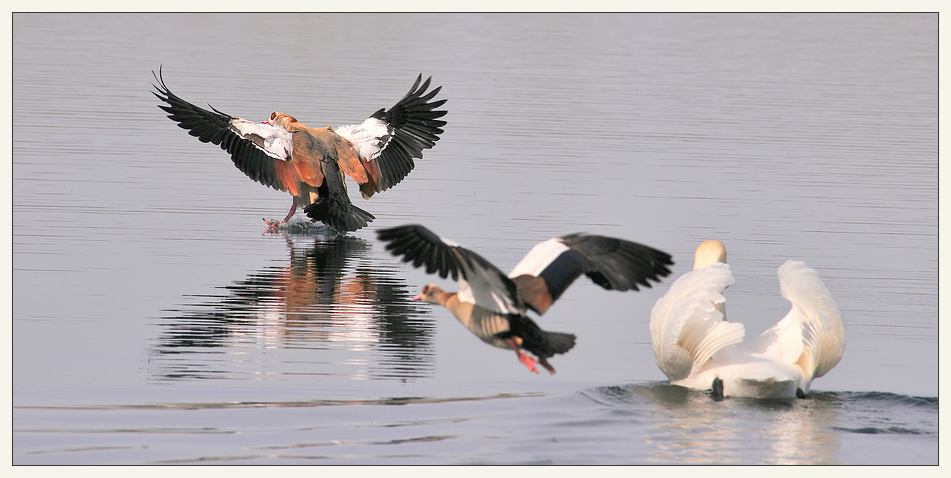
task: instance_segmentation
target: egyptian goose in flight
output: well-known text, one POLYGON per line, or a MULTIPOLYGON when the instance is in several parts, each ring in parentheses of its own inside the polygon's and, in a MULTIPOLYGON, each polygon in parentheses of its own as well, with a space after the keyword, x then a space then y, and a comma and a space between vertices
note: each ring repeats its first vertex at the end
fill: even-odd
POLYGON ((153 94, 166 104, 158 106, 168 113, 168 117, 201 141, 216 144, 229 153, 236 167, 252 179, 278 190, 289 192, 293 197, 293 204, 283 222, 267 222, 271 230, 290 219, 301 205, 311 221, 320 221, 339 231, 353 231, 365 226, 374 219, 373 215, 353 205, 347 194, 344 173, 359 184, 362 195, 366 199, 397 184, 415 167, 414 158, 422 158, 422 151, 434 146, 447 122, 438 119, 446 114, 446 110, 438 110, 447 100, 431 101, 442 87, 437 87, 427 93, 432 78, 422 82, 421 74, 406 95, 388 110, 381 108, 360 124, 337 127, 310 128, 286 113, 274 112, 264 123, 257 123, 223 113, 213 107, 209 111, 189 103, 171 92, 164 83, 160 69, 153 94))
POLYGON ((628 241, 597 235, 574 234, 547 240, 534 246, 507 276, 484 258, 458 244, 442 238, 420 225, 405 225, 377 231, 378 237, 386 243, 386 249, 417 267, 425 266, 427 273, 436 273, 444 279, 450 274, 458 283, 458 293, 446 292, 434 284, 426 285, 414 299, 445 306, 468 329, 486 343, 515 351, 519 359, 531 372, 538 373, 534 363, 539 363, 551 373, 556 373, 546 358, 567 352, 575 345, 575 334, 543 331, 527 314, 528 308, 543 315, 582 272, 606 290, 638 290, 638 284, 650 287, 649 279, 658 282, 670 273, 671 256, 661 251, 628 241), (523 353, 522 349, 536 355, 537 361, 523 353))
POLYGON ((793 304, 786 316, 752 342, 742 343, 745 332, 742 324, 727 322, 723 290, 734 282, 726 257, 726 249, 720 241, 710 240, 701 244, 696 251, 694 269, 676 280, 665 295, 657 301, 651 312, 650 331, 657 364, 674 385, 701 390, 710 390, 716 399, 727 396, 761 398, 782 398, 803 397, 809 392, 812 381, 828 372, 838 363, 844 352, 845 333, 840 311, 816 271, 797 261, 787 261, 778 270, 781 295, 793 304))

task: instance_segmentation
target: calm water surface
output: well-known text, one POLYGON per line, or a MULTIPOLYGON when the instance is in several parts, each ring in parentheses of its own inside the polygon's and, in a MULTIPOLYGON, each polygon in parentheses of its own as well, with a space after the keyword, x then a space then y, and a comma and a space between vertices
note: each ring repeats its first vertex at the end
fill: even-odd
POLYGON ((937 15, 17 15, 13 16, 13 462, 17 464, 686 464, 936 464, 938 460, 938 90, 937 15), (557 375, 530 375, 510 353, 484 346, 445 311, 410 301, 424 283, 441 281, 394 259, 375 238, 375 229, 415 221, 470 247, 507 270, 541 239, 579 231, 629 238, 673 253, 675 277, 691 269, 694 246, 711 237, 725 241, 737 282, 728 291, 731 315, 755 336, 789 310, 777 287, 776 268, 787 259, 801 259, 818 270, 842 309, 848 336, 845 356, 804 401, 713 400, 669 385, 654 362, 648 327, 649 310, 673 280, 636 293, 609 292, 579 280, 540 322, 547 329, 577 333, 578 346, 553 360, 557 375), (163 116, 150 92, 151 71, 161 65, 169 88, 184 99, 257 121, 279 109, 312 126, 354 123, 401 98, 419 72, 432 76, 449 100, 446 133, 402 184, 367 201, 352 199, 378 218, 369 228, 343 237, 312 227, 265 235, 263 218, 283 217, 290 199, 245 178, 219 148, 197 142, 163 116))

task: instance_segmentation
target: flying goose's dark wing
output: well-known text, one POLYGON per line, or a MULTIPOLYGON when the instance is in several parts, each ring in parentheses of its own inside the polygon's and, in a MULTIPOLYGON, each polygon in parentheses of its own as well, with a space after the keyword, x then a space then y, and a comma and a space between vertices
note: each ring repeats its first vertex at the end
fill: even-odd
POLYGON ((672 272, 666 267, 673 264, 670 254, 633 242, 599 235, 573 234, 548 240, 538 244, 515 266, 509 276, 516 284, 522 301, 538 313, 543 314, 581 274, 585 274, 597 284, 608 290, 638 290, 638 284, 651 288, 650 280, 658 281, 672 272))
POLYGON ((458 298, 462 301, 471 303, 488 310, 505 314, 521 314, 525 310, 518 301, 515 284, 496 267, 482 257, 458 244, 440 237, 421 225, 405 225, 377 231, 379 239, 386 243, 386 249, 396 256, 402 256, 404 262, 412 262, 415 267, 425 267, 427 273, 435 273, 444 279, 450 275, 459 282, 458 298))

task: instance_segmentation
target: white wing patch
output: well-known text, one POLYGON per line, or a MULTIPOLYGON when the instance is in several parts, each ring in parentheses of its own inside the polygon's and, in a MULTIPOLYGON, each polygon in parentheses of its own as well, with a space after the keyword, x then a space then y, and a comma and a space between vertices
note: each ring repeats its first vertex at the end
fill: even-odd
POLYGON ((375 118, 370 117, 359 125, 348 125, 335 128, 336 133, 351 142, 361 158, 369 160, 376 159, 386 147, 390 141, 392 133, 386 123, 375 118))
POLYGON ((261 150, 271 157, 285 161, 289 159, 293 150, 293 139, 292 134, 282 127, 263 123, 257 123, 242 119, 238 118, 231 120, 229 129, 247 140, 251 141, 261 150))
POLYGON ((440 236, 437 236, 440 240, 441 241, 448 246, 453 247, 457 247, 465 249, 465 247, 461 244, 451 240, 444 238, 440 236))
POLYGON ((534 246, 513 269, 509 274, 510 279, 521 275, 526 274, 536 277, 544 271, 547 266, 564 252, 570 249, 558 238, 554 238, 542 242, 534 246))

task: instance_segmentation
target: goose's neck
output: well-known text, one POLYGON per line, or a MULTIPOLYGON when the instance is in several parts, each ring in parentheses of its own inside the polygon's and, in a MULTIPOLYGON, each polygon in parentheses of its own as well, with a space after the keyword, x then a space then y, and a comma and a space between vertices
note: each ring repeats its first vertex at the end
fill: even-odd
POLYGON ((454 312, 458 309, 460 302, 457 293, 444 291, 440 291, 435 294, 435 298, 438 304, 439 304, 454 312))

